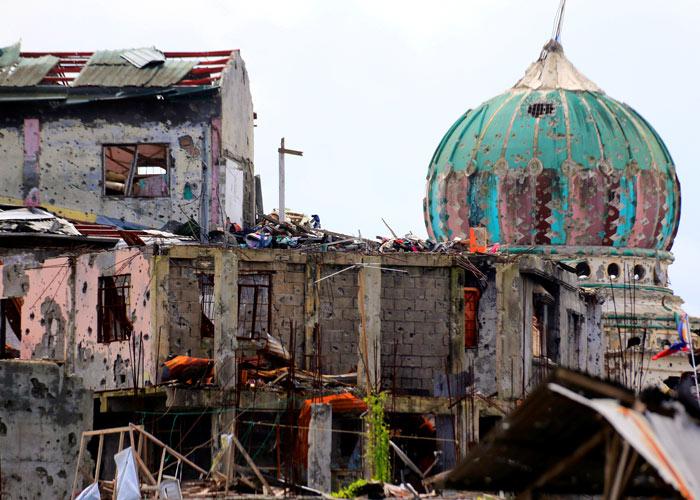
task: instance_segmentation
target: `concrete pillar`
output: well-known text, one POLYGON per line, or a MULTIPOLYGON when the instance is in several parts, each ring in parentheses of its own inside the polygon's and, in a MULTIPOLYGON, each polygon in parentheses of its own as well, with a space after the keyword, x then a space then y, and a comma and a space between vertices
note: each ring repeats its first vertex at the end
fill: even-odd
POLYGON ((237 345, 236 337, 238 314, 238 260, 236 255, 230 251, 216 249, 214 253, 214 273, 215 277, 214 286, 214 345, 215 381, 220 391, 221 403, 227 410, 216 413, 212 416, 212 435, 213 441, 212 454, 218 450, 220 434, 233 432, 234 428, 233 424, 236 416, 234 406, 235 399, 234 395, 237 382, 237 370, 235 352, 237 345))
POLYGON ((498 397, 502 399, 516 399, 522 396, 524 386, 526 382, 523 378, 523 327, 524 323, 523 312, 523 280, 520 275, 519 264, 510 264, 497 265, 496 290, 497 288, 498 336, 496 344, 496 370, 498 397))
POLYGON ((329 404, 312 404, 308 436, 307 475, 307 485, 311 488, 327 493, 331 493, 331 461, 332 439, 332 406, 329 404))
POLYGON ((451 373, 459 373, 467 369, 467 363, 465 349, 465 341, 464 337, 465 333, 464 290, 464 272, 461 268, 453 267, 450 270, 450 296, 451 300, 450 317, 450 348, 449 367, 451 373))
POLYGON ((222 389, 233 390, 236 384, 235 352, 237 345, 236 337, 238 314, 238 258, 233 252, 222 250, 215 252, 214 258, 215 265, 214 300, 214 346, 215 376, 217 385, 222 389))
POLYGON ((63 348, 65 365, 64 366, 66 375, 69 376, 75 374, 76 342, 76 301, 78 296, 76 278, 76 257, 72 256, 67 259, 70 267, 67 285, 69 290, 69 294, 67 306, 68 310, 68 314, 66 330, 63 340, 64 344, 63 348))
POLYGON ((375 267, 361 267, 358 273, 358 307, 360 315, 360 326, 358 348, 359 352, 358 367, 358 386, 365 388, 379 389, 381 381, 381 272, 379 268, 382 259, 378 257, 363 257, 362 262, 375 267))
POLYGON ((154 255, 151 260, 152 272, 152 279, 149 284, 151 296, 151 312, 154 322, 151 335, 155 337, 157 344, 155 356, 155 365, 157 368, 156 379, 156 383, 162 382, 161 377, 161 365, 170 353, 170 321, 169 298, 169 279, 170 267, 169 263, 170 259, 168 255, 154 255))

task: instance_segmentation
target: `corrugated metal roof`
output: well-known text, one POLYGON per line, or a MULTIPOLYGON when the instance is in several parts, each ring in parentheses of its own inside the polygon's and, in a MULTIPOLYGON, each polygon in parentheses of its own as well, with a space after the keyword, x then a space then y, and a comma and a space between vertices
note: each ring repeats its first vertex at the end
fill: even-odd
POLYGON ((160 64, 166 61, 164 53, 154 47, 147 48, 139 48, 126 50, 122 52, 121 57, 126 60, 134 66, 138 68, 142 68, 150 64, 160 64))
POLYGON ((0 86, 5 87, 15 87, 32 86, 37 85, 58 62, 58 57, 48 55, 36 58, 21 58, 19 63, 6 67, 0 68, 0 86))
POLYGON ((175 84, 184 78, 198 62, 194 60, 185 61, 177 60, 167 60, 158 66, 137 68, 123 58, 124 51, 99 51, 94 53, 71 86, 100 86, 109 87, 132 86, 163 87, 175 84))

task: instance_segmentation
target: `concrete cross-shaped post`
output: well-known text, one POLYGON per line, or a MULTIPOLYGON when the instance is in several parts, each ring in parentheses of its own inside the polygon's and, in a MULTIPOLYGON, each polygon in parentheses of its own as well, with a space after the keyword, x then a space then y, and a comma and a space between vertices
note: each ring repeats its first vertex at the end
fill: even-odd
POLYGON ((285 223, 285 154, 288 154, 298 156, 303 156, 303 151, 295 150, 285 148, 285 140, 283 136, 280 143, 280 148, 278 148, 279 158, 279 203, 278 210, 280 223, 285 223))

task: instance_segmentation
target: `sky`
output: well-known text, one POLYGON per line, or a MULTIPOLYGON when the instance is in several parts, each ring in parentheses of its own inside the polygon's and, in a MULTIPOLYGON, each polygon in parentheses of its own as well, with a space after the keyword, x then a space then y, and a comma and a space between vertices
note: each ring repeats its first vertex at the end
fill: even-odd
MULTIPOLYGON (((550 37, 558 0, 524 0, 398 1, 374 0, 242 1, 220 0, 180 1, 24 0, 3 5, 3 36, 0 45, 8 45, 21 38, 23 50, 89 50, 155 46, 162 50, 203 50, 240 49, 248 70, 258 119, 255 134, 255 170, 261 175, 266 212, 277 206, 277 148, 283 135, 289 148, 304 150, 304 157, 287 157, 286 204, 293 210, 319 215, 325 228, 371 238, 389 233, 380 219, 384 218, 397 233, 426 236, 422 213, 425 176, 432 153, 449 126, 464 112, 514 85, 550 37)), ((700 272, 700 233, 694 223, 700 215, 700 170, 697 166, 698 137, 695 119, 700 115, 698 54, 700 50, 700 3, 695 0, 568 0, 561 39, 570 61, 609 95, 632 106, 656 128, 672 153, 682 187, 682 220, 673 250, 676 260, 670 271, 671 287, 685 299, 687 312, 700 316, 700 295, 694 287, 700 272)))

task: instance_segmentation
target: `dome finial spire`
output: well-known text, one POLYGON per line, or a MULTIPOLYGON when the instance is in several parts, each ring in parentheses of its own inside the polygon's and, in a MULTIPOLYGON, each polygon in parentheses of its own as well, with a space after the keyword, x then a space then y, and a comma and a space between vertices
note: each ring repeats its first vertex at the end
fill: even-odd
POLYGON ((566 4, 566 0, 560 0, 559 8, 555 17, 552 35, 552 39, 559 43, 561 42, 561 33, 563 22, 564 13, 566 4))

